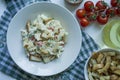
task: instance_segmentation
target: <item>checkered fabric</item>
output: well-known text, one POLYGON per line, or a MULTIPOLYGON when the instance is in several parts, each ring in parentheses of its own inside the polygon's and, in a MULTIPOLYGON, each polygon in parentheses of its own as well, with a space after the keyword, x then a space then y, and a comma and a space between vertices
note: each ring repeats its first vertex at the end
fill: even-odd
MULTIPOLYGON (((28 4, 28 1, 30 2, 29 3, 35 2, 37 0, 31 1, 29 0, 6 0, 7 4, 7 7, 3 14, 0 18, 0 71, 18 80, 84 80, 84 67, 86 59, 89 57, 92 52, 98 49, 98 47, 91 37, 83 31, 82 32, 82 44, 80 52, 77 58, 71 66, 66 70, 56 75, 51 76, 47 77, 42 77, 33 75, 26 72, 19 68, 14 62, 11 58, 9 54, 9 52, 7 48, 6 41, 6 35, 8 27, 9 24, 12 18, 16 13, 18 11, 23 7, 28 4)), ((43 0, 46 1, 48 0, 43 0)), ((38 0, 40 1, 42 0, 38 0)), ((78 46, 77 44, 76 46, 78 46)))

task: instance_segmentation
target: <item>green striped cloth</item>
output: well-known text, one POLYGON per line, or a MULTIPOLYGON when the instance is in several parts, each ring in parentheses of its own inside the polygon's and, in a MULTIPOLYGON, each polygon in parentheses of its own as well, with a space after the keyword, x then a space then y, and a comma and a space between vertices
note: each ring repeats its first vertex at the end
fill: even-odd
MULTIPOLYGON (((82 47, 79 54, 77 58, 71 66, 66 70, 56 75, 51 76, 47 77, 43 77, 32 75, 26 72, 21 69, 14 63, 9 54, 9 52, 7 48, 6 41, 6 35, 8 27, 9 24, 12 18, 16 13, 18 11, 23 7, 29 3, 29 4, 36 1, 37 0, 32 1, 26 0, 6 0, 7 4, 7 7, 3 14, 0 18, 0 71, 18 80, 84 80, 84 68, 85 62, 89 56, 90 56, 92 52, 98 49, 98 47, 91 37, 87 35, 83 30, 82 33, 82 47)), ((47 1, 48 0, 41 0, 43 1, 47 1)), ((40 0, 38 0, 40 1, 42 1, 40 0)))

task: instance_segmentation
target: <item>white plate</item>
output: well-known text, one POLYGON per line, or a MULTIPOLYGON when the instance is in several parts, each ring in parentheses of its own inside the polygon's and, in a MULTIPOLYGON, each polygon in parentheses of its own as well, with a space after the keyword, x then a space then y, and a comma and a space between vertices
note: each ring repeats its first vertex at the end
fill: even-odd
POLYGON ((56 74, 61 72, 68 68, 75 60, 77 57, 79 53, 81 46, 82 39, 81 32, 79 25, 73 15, 66 9, 53 3, 47 3, 41 2, 43 3, 35 3, 28 6, 19 11, 13 18, 9 25, 8 31, 7 34, 7 43, 8 49, 12 58, 17 65, 25 71, 32 74, 40 76, 48 76, 56 74), (22 40, 21 33, 20 31, 25 28, 25 25, 28 20, 32 20, 35 19, 38 14, 41 14, 44 13, 61 21, 61 23, 66 30, 69 34, 67 38, 67 44, 65 45, 65 49, 61 57, 57 59, 52 61, 52 62, 46 64, 39 62, 35 62, 29 61, 29 60, 26 55, 24 51, 24 49, 22 45, 22 40))

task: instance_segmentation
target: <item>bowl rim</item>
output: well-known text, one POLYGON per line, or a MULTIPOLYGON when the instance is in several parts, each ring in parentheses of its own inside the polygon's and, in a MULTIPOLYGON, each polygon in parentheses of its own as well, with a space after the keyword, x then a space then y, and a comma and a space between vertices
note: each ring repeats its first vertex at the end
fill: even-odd
MULTIPOLYGON (((93 54, 95 52, 95 54, 100 54, 97 52, 101 52, 114 51, 120 53, 120 50, 112 48, 103 48, 105 49, 101 49, 94 51, 93 54)), ((88 63, 91 57, 92 57, 92 53, 88 58, 85 63, 84 70, 84 72, 85 80, 89 80, 88 76, 88 72, 87 69, 88 63)))
MULTIPOLYGON (((45 5, 49 4, 54 5, 60 7, 68 12, 74 19, 74 20, 77 24, 75 25, 78 25, 79 26, 79 25, 74 15, 66 8, 60 5, 54 3, 42 1, 43 2, 38 2, 32 3, 27 5, 22 8, 14 15, 9 24, 9 26, 12 21, 14 17, 15 18, 17 15, 19 13, 24 9, 30 6, 36 5, 39 4, 47 4, 45 5)), ((19 66, 16 62, 17 61, 14 61, 13 57, 12 57, 10 52, 10 56, 17 66, 26 72, 32 74, 32 75, 41 76, 51 76, 62 72, 68 68, 68 67, 72 65, 75 60, 68 66, 63 70, 53 74, 45 75, 47 74, 44 75, 34 74, 27 71, 19 66)), ((80 27, 79 28, 78 26, 79 31, 81 38, 80 36, 81 40, 79 44, 80 44, 79 47, 80 45, 79 49, 79 53, 81 48, 82 42, 82 35, 80 27)), ((8 42, 8 35, 9 27, 8 27, 6 39, 7 39, 7 44, 8 42)), ((8 50, 9 52, 8 43, 7 45, 8 50)), ((76 57, 77 59, 77 56, 76 57)))

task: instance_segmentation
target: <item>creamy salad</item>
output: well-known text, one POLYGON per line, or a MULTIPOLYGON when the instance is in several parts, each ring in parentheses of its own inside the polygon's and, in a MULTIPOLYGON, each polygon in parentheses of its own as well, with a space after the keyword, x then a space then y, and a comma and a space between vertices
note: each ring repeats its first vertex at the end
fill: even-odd
POLYGON ((49 17, 44 14, 41 14, 37 16, 37 18, 33 21, 28 21, 26 24, 26 28, 22 30, 21 31, 22 38, 23 44, 24 49, 25 47, 25 51, 27 55, 29 58, 29 60, 36 61, 42 61, 46 63, 51 61, 57 58, 59 58, 64 50, 64 45, 66 44, 65 39, 68 34, 62 26, 59 20, 55 20, 54 18, 49 17))

